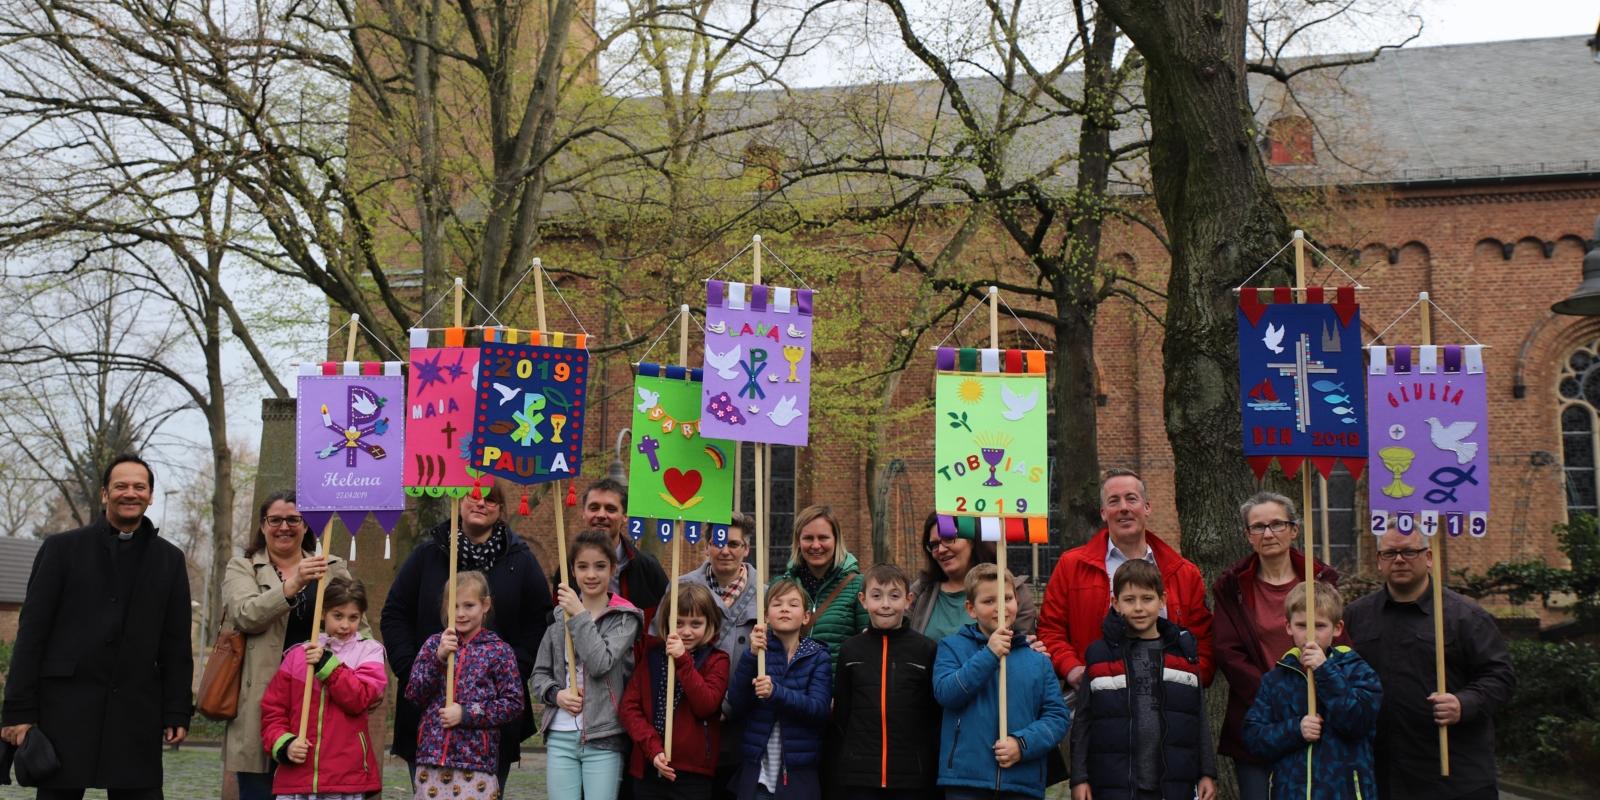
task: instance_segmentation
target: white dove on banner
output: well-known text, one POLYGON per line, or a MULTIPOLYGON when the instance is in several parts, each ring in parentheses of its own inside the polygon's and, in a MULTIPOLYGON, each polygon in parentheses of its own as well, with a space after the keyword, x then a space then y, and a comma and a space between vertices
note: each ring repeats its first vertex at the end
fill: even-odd
POLYGON ((1001 385, 1001 398, 1007 410, 1001 415, 1008 421, 1019 421, 1038 404, 1038 389, 1033 390, 1026 398, 1020 397, 1011 390, 1009 386, 1001 385))
POLYGON ((643 387, 635 387, 640 399, 640 401, 637 406, 638 411, 647 413, 657 405, 659 401, 659 392, 649 390, 643 387))
POLYGON ((773 423, 781 427, 786 426, 801 414, 795 407, 797 400, 797 396, 786 395, 780 399, 776 407, 767 414, 773 423))
POLYGON ((1439 449, 1455 453, 1459 465, 1469 464, 1475 457, 1478 447, 1477 443, 1461 441, 1476 430, 1478 422, 1469 420, 1457 422, 1445 426, 1435 417, 1430 417, 1425 420, 1429 426, 1429 433, 1432 444, 1439 449))
POLYGON ((500 394, 499 405, 503 405, 512 399, 521 392, 521 387, 508 386, 504 384, 496 383, 492 383, 493 388, 500 394))
POLYGON ((1285 348, 1281 344, 1285 334, 1285 326, 1269 324, 1268 328, 1263 337, 1263 344, 1275 354, 1282 354, 1285 348))
POLYGON ((716 353, 708 348, 705 357, 705 361, 708 367, 716 369, 718 376, 726 380, 731 380, 737 378, 738 374, 735 368, 738 366, 742 353, 742 345, 737 345, 731 350, 721 354, 716 353))

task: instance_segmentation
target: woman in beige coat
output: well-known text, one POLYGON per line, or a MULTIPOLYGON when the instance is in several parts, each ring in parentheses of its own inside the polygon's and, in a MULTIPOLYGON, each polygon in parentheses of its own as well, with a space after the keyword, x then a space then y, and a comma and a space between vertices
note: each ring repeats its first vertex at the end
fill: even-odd
POLYGON ((298 512, 293 492, 279 491, 267 497, 259 509, 258 530, 243 556, 232 559, 227 566, 222 589, 226 619, 245 636, 245 651, 237 716, 227 724, 223 742, 224 770, 238 774, 239 800, 271 800, 272 762, 260 743, 261 699, 287 648, 309 639, 317 581, 324 576, 351 577, 345 563, 333 556, 315 556, 315 537, 308 534, 305 522, 298 512))

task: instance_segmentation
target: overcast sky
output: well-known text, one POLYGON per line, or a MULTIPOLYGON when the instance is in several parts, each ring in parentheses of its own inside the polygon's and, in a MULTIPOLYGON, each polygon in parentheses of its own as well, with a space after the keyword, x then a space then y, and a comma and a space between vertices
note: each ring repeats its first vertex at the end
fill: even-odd
MULTIPOLYGON (((1526 0, 1517 4, 1499 0, 1422 0, 1423 35, 1408 47, 1417 47, 1515 39, 1594 34, 1600 15, 1600 0, 1526 0)), ((810 64, 804 84, 851 83, 862 81, 862 73, 871 69, 857 59, 867 59, 882 68, 884 57, 895 58, 878 47, 867 47, 844 53, 835 52, 823 61, 810 64)), ((258 442, 260 433, 259 408, 264 391, 250 391, 247 380, 239 382, 232 390, 230 428, 232 436, 258 442)), ((187 437, 194 442, 198 453, 205 453, 205 428, 198 414, 191 414, 192 418, 179 426, 187 437)), ((291 347, 278 354, 285 369, 279 375, 292 381, 288 363, 307 357, 305 352, 295 353, 291 347)), ((164 497, 158 493, 150 515, 160 521, 164 497)), ((179 457, 173 459, 199 463, 205 460, 179 457)), ((1595 65, 1595 79, 1600 81, 1600 64, 1595 65)))

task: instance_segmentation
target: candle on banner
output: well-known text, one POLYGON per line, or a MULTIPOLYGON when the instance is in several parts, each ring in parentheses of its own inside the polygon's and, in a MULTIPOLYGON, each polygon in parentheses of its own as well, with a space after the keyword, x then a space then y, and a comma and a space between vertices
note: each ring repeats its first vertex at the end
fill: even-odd
POLYGON ((1370 346, 1368 422, 1369 449, 1376 462, 1369 480, 1369 530, 1380 535, 1390 530, 1410 533, 1484 536, 1487 532, 1489 504, 1489 451, 1486 382, 1482 346, 1403 346, 1370 346))
POLYGON ((702 423, 708 436, 745 442, 805 446, 808 440, 811 353, 814 339, 813 290, 711 280, 707 282, 702 423))
POLYGON ((734 442, 705 437, 701 425, 702 369, 643 363, 636 365, 631 429, 634 436, 629 468, 628 533, 636 540, 653 531, 663 543, 671 541, 675 521, 684 521, 684 539, 697 545, 708 530, 714 544, 725 543, 732 510, 734 442))
POLYGON ((1296 476, 1306 458, 1327 478, 1338 461, 1343 463, 1358 479, 1366 461, 1365 390, 1361 349, 1359 308, 1352 287, 1336 288, 1334 303, 1326 303, 1321 287, 1305 289, 1305 302, 1297 302, 1290 287, 1266 289, 1241 288, 1238 315, 1241 409, 1246 458, 1259 481, 1275 458, 1287 476, 1296 476))
POLYGON ((940 347, 936 359, 936 427, 934 481, 939 534, 946 538, 957 537, 1018 543, 1043 543, 1048 541, 1048 402, 1044 351, 940 347))
POLYGON ((297 442, 296 496, 298 508, 312 530, 323 531, 336 513, 352 534, 351 557, 354 561, 354 535, 369 511, 388 535, 404 510, 403 467, 405 452, 404 382, 400 362, 363 362, 349 361, 302 365, 298 386, 296 430, 297 442))

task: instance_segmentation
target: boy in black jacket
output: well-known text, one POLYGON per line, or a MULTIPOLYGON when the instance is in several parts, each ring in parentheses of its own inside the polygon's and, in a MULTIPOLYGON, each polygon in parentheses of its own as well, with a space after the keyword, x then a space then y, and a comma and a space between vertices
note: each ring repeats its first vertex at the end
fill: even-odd
POLYGON ((912 602, 907 575, 895 565, 879 564, 867 571, 859 599, 868 612, 871 628, 843 642, 839 654, 834 713, 837 779, 845 799, 924 798, 935 790, 941 710, 933 694, 932 671, 938 644, 907 626, 904 617, 912 602))

